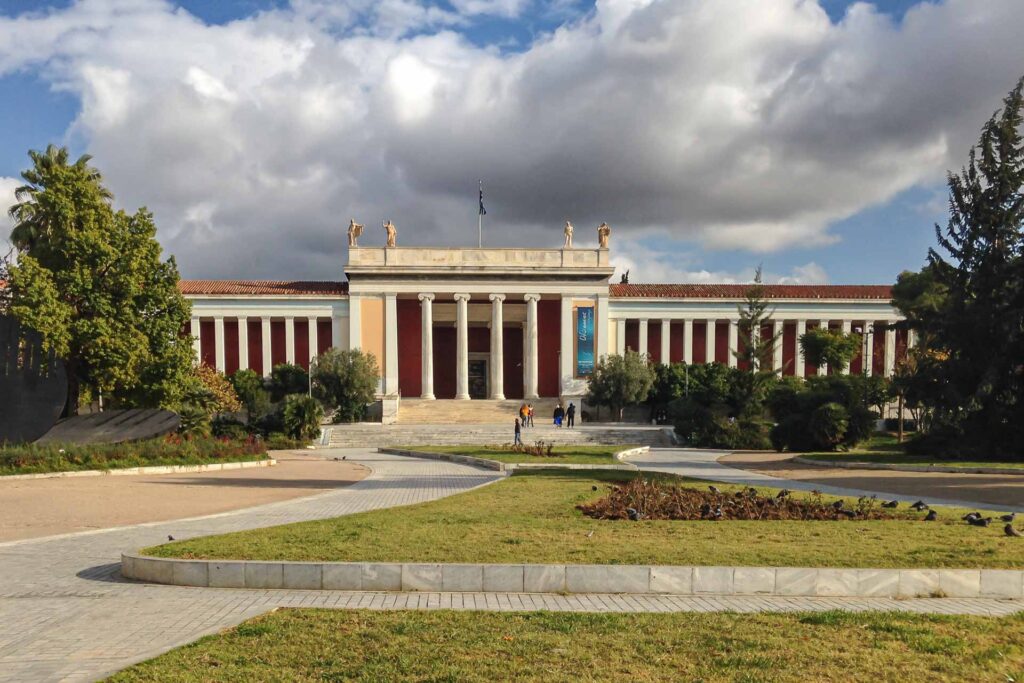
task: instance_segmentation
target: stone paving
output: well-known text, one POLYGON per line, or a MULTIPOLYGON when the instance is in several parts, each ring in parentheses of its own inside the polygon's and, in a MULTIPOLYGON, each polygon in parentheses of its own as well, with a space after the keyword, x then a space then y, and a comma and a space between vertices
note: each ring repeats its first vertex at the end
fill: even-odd
MULTIPOLYGON (((371 466, 375 473, 350 487, 316 496, 202 518, 0 544, 0 681, 94 680, 119 669, 278 607, 316 607, 386 609, 458 609, 640 612, 699 611, 895 610, 1001 616, 1022 609, 1021 602, 986 599, 953 599, 811 598, 732 596, 578 595, 495 593, 466 594, 216 589, 150 585, 122 581, 118 569, 119 552, 159 543, 170 534, 179 539, 320 518, 431 500, 497 481, 501 476, 460 464, 371 453, 364 450, 344 452, 349 459, 371 466)), ((655 454, 654 465, 668 467, 691 458, 688 452, 675 451, 655 454)))

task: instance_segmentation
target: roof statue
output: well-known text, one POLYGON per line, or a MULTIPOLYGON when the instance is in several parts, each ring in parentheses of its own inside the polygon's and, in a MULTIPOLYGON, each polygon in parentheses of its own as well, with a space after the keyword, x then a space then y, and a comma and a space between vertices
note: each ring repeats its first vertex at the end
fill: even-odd
POLYGON ((574 228, 571 222, 567 220, 565 224, 564 231, 564 235, 565 239, 564 243, 563 248, 572 248, 573 246, 572 242, 573 236, 573 232, 574 228))
POLYGON ((395 225, 389 220, 384 222, 383 223, 383 227, 386 232, 386 247, 395 247, 396 243, 397 231, 395 225))
POLYGON ((358 239, 362 234, 364 226, 355 222, 354 219, 350 219, 350 223, 348 229, 348 247, 358 247, 358 239))
POLYGON ((608 249, 611 229, 606 222, 602 222, 597 229, 599 248, 608 249))
POLYGON ((629 284, 629 274, 630 272, 628 268, 621 276, 620 279, 620 284, 629 284))

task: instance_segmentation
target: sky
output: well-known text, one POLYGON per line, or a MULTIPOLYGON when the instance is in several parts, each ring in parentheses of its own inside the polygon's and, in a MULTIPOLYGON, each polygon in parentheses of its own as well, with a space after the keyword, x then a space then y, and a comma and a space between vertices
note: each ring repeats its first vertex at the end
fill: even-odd
MULTIPOLYGON (((595 246, 598 223, 612 226, 612 261, 635 282, 746 282, 760 264, 768 281, 788 283, 889 283, 903 270, 920 268, 934 239, 934 225, 946 223, 946 173, 963 165, 982 125, 1024 72, 1024 1, 1012 0, 517 0, 0 0, 0 210, 10 205, 29 151, 54 143, 93 157, 120 208, 153 210, 161 243, 190 278, 342 279, 346 252, 345 230, 351 217, 367 226, 361 245, 384 244, 383 220, 396 223, 399 245, 476 246, 478 180, 485 184, 484 242, 490 246, 560 247, 565 220, 574 222, 577 246, 595 246)), ((0 239, 11 227, 0 215, 0 239)))

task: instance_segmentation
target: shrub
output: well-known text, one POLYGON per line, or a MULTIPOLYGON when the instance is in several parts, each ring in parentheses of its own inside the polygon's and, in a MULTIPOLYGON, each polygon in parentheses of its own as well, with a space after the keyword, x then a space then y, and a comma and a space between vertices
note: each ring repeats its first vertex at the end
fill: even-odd
POLYGON ((375 357, 358 349, 352 350, 331 349, 317 357, 313 370, 313 392, 333 414, 331 419, 335 422, 353 422, 362 418, 368 404, 374 400, 378 383, 379 371, 375 357))
POLYGON ((767 403, 776 423, 770 434, 772 446, 779 451, 833 450, 840 445, 852 447, 872 434, 876 414, 864 406, 866 386, 878 386, 865 384, 862 377, 837 375, 810 378, 805 382, 795 378, 780 380, 769 393, 767 403))
POLYGON ((309 388, 309 375, 301 366, 285 363, 276 365, 272 368, 268 383, 271 402, 278 403, 291 394, 306 394, 309 388))
POLYGON ((841 405, 831 401, 818 407, 811 413, 808 423, 808 430, 815 447, 827 450, 833 450, 844 440, 849 424, 849 416, 847 410, 841 405))
POLYGON ((323 417, 323 409, 317 400, 308 396, 300 394, 293 394, 285 397, 282 412, 283 424, 287 435, 293 438, 308 441, 317 437, 320 432, 320 424, 323 417))
POLYGON ((216 437, 238 439, 246 439, 249 435, 249 430, 241 421, 231 417, 219 416, 212 421, 211 432, 216 437))
POLYGON ((231 376, 230 380, 237 396, 248 415, 250 421, 254 421, 271 410, 270 394, 264 387, 263 378, 253 370, 247 369, 238 371, 231 376))

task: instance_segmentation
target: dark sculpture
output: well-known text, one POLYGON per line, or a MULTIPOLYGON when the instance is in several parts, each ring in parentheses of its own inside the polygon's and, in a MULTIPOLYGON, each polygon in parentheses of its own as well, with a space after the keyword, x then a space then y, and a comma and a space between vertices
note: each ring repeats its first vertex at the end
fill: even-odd
POLYGON ((39 334, 22 328, 12 317, 0 316, 0 443, 17 443, 34 441, 47 432, 58 420, 66 403, 67 393, 67 379, 63 364, 53 353, 44 352, 39 334))

